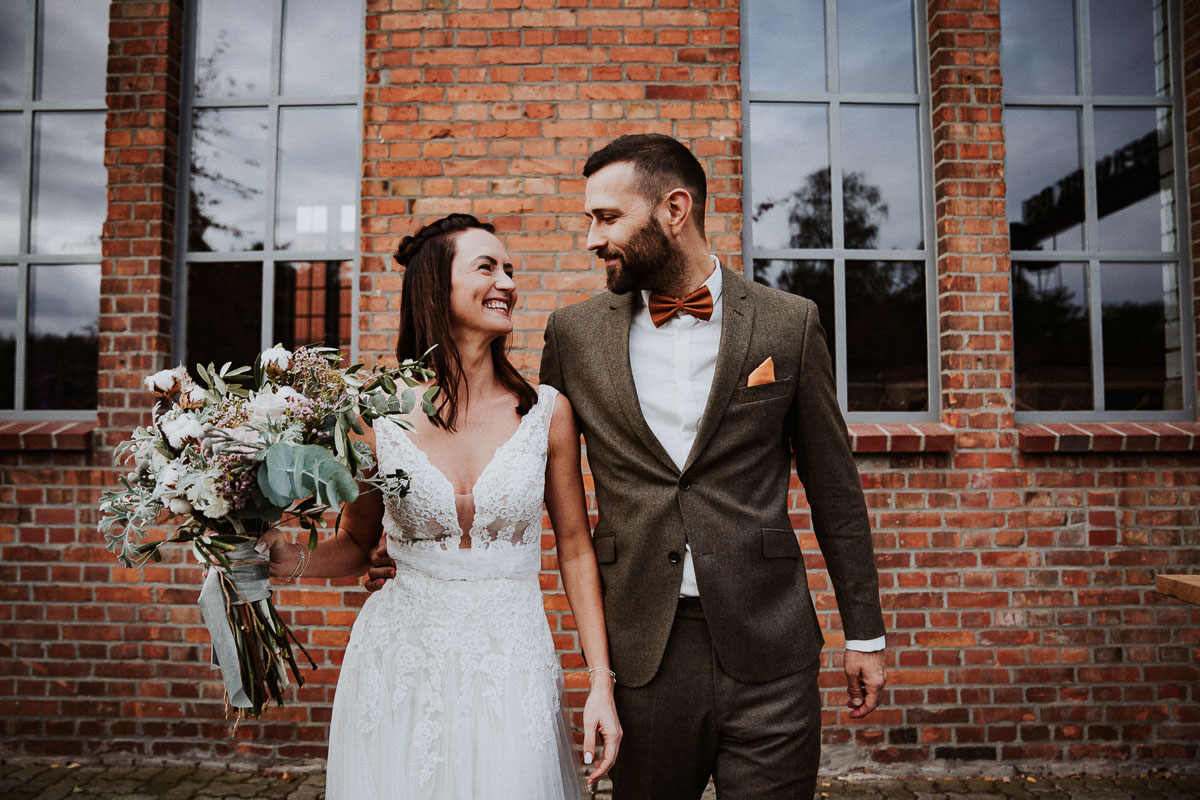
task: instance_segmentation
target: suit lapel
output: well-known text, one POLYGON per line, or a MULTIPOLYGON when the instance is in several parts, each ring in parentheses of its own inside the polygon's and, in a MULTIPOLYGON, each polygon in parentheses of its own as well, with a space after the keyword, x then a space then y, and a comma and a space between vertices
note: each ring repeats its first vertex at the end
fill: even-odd
POLYGON ((604 324, 599 325, 600 349, 603 354, 604 365, 611 382, 613 399, 623 418, 650 452, 672 471, 678 473, 678 469, 646 422, 637 395, 630 362, 629 347, 630 328, 635 294, 631 292, 626 295, 610 295, 604 324))
POLYGON ((749 347, 754 311, 754 307, 747 299, 747 289, 744 279, 722 266, 723 273, 722 304, 722 327, 717 361, 712 384, 703 415, 699 423, 696 436, 684 468, 685 472, 701 453, 716 430, 728 406, 749 347))

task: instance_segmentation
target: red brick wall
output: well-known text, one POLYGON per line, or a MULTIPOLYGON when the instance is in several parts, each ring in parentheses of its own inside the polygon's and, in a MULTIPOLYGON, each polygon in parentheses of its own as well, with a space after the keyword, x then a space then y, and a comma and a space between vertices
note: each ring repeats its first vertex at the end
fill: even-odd
MULTIPOLYGON (((858 457, 876 536, 890 644, 887 705, 864 723, 845 718, 836 609, 815 555, 812 585, 830 644, 823 676, 828 768, 901 774, 931 769, 987 774, 1017 766, 1038 771, 1189 769, 1199 754, 1200 612, 1154 594, 1154 573, 1196 571, 1200 560, 1200 458, 1193 452, 1160 452, 1154 435, 1127 438, 1130 452, 1025 453, 1014 417, 997 0, 928 0, 937 240, 937 314, 944 449, 933 451, 864 452, 858 457)), ((364 594, 356 581, 307 581, 276 596, 321 667, 290 705, 231 734, 194 602, 200 575, 184 552, 138 576, 117 566, 95 533, 98 488, 111 483, 110 446, 146 416, 140 378, 169 360, 182 3, 124 1, 112 4, 109 137, 110 205, 104 240, 100 406, 93 451, 0 451, 0 613, 0 685, 11 702, 0 708, 0 755, 206 760, 241 755, 256 763, 321 762, 340 653, 364 594)), ((535 372, 546 315, 602 288, 602 275, 584 249, 581 167, 589 151, 623 132, 662 131, 689 141, 710 175, 709 227, 712 249, 736 269, 742 266, 738 0, 367 0, 359 344, 367 359, 390 357, 402 275, 389 256, 399 236, 444 213, 464 210, 495 221, 516 261, 522 297, 513 358, 535 372)), ((543 579, 549 620, 568 667, 577 666, 576 638, 548 551, 543 579)), ((1200 130, 1195 98, 1200 98, 1200 0, 1184 2, 1189 131, 1200 130)), ((796 486, 793 520, 814 553, 803 494, 796 486)), ((577 709, 584 681, 569 678, 577 709)), ((1200 172, 1189 179, 1195 201, 1200 172)), ((1190 137, 1189 163, 1200 153, 1190 137)))

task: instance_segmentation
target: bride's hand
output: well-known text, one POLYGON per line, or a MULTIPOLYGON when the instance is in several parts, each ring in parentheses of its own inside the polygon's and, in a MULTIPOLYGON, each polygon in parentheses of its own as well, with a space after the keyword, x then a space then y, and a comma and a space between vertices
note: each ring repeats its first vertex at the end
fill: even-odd
POLYGON ((616 760, 622 735, 622 731, 617 715, 613 696, 614 680, 608 672, 597 672, 592 675, 592 687, 584 706, 584 764, 591 764, 595 757, 597 731, 603 740, 603 755, 587 778, 590 787, 608 772, 616 760))
POLYGON ((298 548, 293 544, 283 539, 281 533, 276 529, 271 529, 260 536, 255 546, 255 550, 260 553, 269 551, 270 577, 286 577, 293 573, 300 557, 298 548))

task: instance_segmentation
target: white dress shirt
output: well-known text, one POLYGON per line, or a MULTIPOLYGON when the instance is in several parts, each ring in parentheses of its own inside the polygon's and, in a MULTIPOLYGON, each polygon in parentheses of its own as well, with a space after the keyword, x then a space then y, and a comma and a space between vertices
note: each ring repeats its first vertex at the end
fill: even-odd
MULTIPOLYGON (((714 376, 721 335, 723 279, 718 260, 713 256, 714 269, 703 285, 707 286, 713 298, 713 314, 707 321, 679 312, 660 327, 655 327, 648 309, 649 291, 642 290, 642 306, 633 313, 629 339, 629 351, 632 374, 642 413, 650 429, 678 468, 682 470, 693 446, 699 422, 703 414, 714 376)), ((680 596, 699 597, 691 549, 689 543, 685 548, 680 596)), ((846 640, 847 649, 870 651, 884 649, 884 637, 871 640, 846 640)))

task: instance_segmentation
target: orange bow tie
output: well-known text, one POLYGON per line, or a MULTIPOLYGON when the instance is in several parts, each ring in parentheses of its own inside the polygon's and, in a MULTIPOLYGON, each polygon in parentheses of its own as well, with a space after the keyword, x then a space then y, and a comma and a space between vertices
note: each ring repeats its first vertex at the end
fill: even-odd
POLYGON ((675 313, 686 313, 706 321, 710 319, 713 311, 713 298, 707 286, 703 286, 683 298, 675 298, 659 293, 651 293, 648 302, 648 307, 652 321, 656 327, 660 327, 668 321, 675 313))

